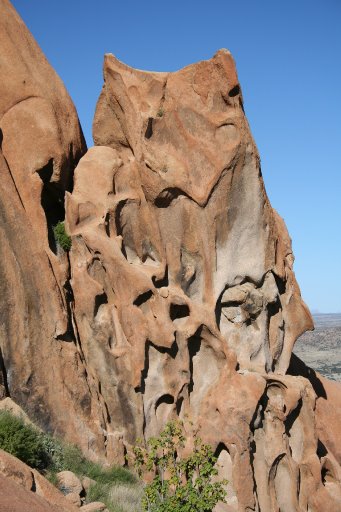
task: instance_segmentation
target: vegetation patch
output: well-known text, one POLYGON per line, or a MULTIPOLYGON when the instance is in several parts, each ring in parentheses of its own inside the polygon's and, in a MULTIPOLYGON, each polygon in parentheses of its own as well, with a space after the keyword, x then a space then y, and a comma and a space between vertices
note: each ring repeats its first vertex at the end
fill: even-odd
POLYGON ((0 411, 0 448, 13 455, 30 466, 38 470, 54 485, 58 487, 57 473, 66 470, 71 471, 81 478, 86 476, 94 480, 94 484, 90 487, 86 497, 86 502, 100 501, 105 503, 110 512, 138 512, 140 508, 140 494, 141 485, 137 482, 137 478, 129 471, 121 467, 111 467, 105 468, 101 464, 90 461, 85 457, 77 446, 65 443, 49 435, 42 432, 32 425, 28 425, 20 418, 7 411, 0 411), (124 508, 123 496, 136 496, 129 508, 124 508), (118 492, 121 497, 121 505, 114 499, 118 492))
POLYGON ((147 442, 147 448, 140 446, 134 446, 134 465, 140 477, 148 476, 144 490, 142 501, 143 510, 147 512, 211 512, 218 502, 225 502, 226 494, 225 486, 228 482, 224 480, 219 481, 216 477, 218 472, 215 466, 217 460, 210 446, 203 443, 200 437, 195 437, 193 451, 186 456, 182 456, 186 442, 186 435, 183 422, 175 420, 166 424, 159 437, 152 437, 147 442))
POLYGON ((53 231, 57 244, 66 252, 70 250, 71 248, 72 243, 71 238, 66 232, 65 227, 65 223, 64 221, 60 221, 53 227, 53 231))
POLYGON ((42 470, 48 466, 49 462, 47 453, 44 447, 42 437, 39 431, 32 426, 25 424, 23 420, 14 416, 9 411, 0 411, 0 448, 16 457, 33 468, 40 470, 42 470))

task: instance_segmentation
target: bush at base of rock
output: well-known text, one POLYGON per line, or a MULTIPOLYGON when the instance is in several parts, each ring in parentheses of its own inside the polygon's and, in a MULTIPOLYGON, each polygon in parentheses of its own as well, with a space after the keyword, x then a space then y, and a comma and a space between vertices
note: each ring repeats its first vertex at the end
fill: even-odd
POLYGON ((40 432, 32 426, 25 424, 23 420, 14 416, 9 411, 0 411, 0 448, 18 458, 33 468, 42 470, 48 466, 49 462, 49 456, 45 449, 40 432))
MULTIPOLYGON (((133 474, 121 467, 103 468, 100 464, 87 460, 77 446, 66 444, 48 434, 43 433, 34 426, 26 424, 22 418, 15 416, 8 411, 0 411, 0 448, 16 457, 28 465, 41 471, 49 481, 65 494, 66 498, 76 505, 81 506, 81 494, 84 501, 84 495, 88 506, 97 501, 98 510, 107 510, 111 512, 118 511, 111 499, 111 491, 113 486, 121 485, 135 487, 137 482, 133 474), (69 492, 64 492, 66 487, 69 492), (82 485, 85 480, 86 486, 82 485)), ((89 510, 95 510, 91 506, 89 510)))

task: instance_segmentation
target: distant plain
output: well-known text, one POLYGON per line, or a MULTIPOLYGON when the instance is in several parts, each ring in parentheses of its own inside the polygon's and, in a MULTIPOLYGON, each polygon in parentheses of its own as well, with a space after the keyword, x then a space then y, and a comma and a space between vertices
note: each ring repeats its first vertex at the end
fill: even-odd
POLYGON ((324 376, 333 380, 341 381, 341 313, 339 314, 314 314, 313 316, 315 327, 314 331, 304 333, 298 340, 294 348, 294 353, 310 367, 319 372, 324 376))

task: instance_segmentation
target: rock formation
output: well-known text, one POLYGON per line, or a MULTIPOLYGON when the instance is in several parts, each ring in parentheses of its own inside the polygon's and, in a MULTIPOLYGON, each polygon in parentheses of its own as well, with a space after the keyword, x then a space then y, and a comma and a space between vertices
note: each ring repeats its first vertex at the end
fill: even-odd
POLYGON ((340 419, 340 386, 330 385, 291 356, 296 337, 314 325, 294 279, 291 242, 283 221, 271 207, 264 188, 257 151, 244 112, 242 95, 231 53, 221 49, 211 60, 199 62, 174 73, 154 73, 135 70, 106 54, 104 65, 104 86, 97 105, 93 129, 95 144, 73 168, 85 150, 74 109, 63 87, 7 1, 1 0, 1 38, 13 83, 3 82, 1 119, 3 168, 1 186, 1 282, 3 327, 0 333, 4 390, 30 413, 35 412, 43 426, 78 443, 88 454, 120 463, 137 436, 156 435, 169 418, 188 416, 217 453, 220 474, 228 479, 228 504, 219 510, 273 512, 341 510, 340 442, 325 418, 340 419), (65 192, 66 226, 73 240, 69 256, 55 247, 50 227, 64 217, 63 200, 65 192), (32 89, 29 100, 23 91, 28 82, 32 89), (13 301, 13 289, 17 290, 18 302, 13 301), (28 65, 15 67, 23 58, 28 65))
POLYGON ((84 413, 83 403, 88 402, 88 389, 78 349, 71 340, 73 339, 70 307, 69 266, 67 256, 58 254, 52 228, 57 221, 64 218, 64 190, 71 190, 74 167, 86 150, 76 111, 61 81, 51 67, 22 21, 7 0, 0 0, 0 75, 0 265, 0 397, 9 395, 25 408, 33 419, 39 418, 41 425, 46 428, 52 425, 59 431, 81 431, 84 413))
POLYGON ((0 500, 2 512, 21 512, 25 511, 36 512, 76 512, 80 509, 75 506, 66 499, 62 493, 36 470, 31 468, 15 457, 0 449, 0 500))

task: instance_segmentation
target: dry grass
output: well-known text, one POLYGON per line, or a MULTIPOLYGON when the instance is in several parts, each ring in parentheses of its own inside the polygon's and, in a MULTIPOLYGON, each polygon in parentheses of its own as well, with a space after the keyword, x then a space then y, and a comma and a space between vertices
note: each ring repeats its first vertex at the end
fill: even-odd
POLYGON ((110 494, 110 501, 112 502, 114 510, 118 512, 141 512, 141 501, 143 493, 143 487, 139 484, 118 484, 111 487, 110 494))

